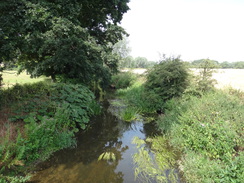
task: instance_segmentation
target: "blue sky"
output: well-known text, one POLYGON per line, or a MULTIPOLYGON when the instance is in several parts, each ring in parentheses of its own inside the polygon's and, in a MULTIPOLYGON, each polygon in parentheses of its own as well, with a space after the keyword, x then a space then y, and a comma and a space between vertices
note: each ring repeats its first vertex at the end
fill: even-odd
POLYGON ((129 4, 131 10, 125 14, 121 24, 130 35, 129 40, 132 50, 131 55, 135 57, 140 56, 146 57, 150 60, 158 60, 160 54, 164 53, 168 55, 181 55, 181 59, 190 61, 203 58, 208 58, 220 61, 244 61, 244 0, 132 0, 129 4))

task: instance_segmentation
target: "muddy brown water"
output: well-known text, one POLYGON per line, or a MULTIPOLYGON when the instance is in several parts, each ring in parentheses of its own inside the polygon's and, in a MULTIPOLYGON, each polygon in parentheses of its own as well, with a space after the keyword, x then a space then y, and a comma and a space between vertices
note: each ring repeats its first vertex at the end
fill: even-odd
MULTIPOLYGON (((48 160, 39 165, 30 182, 33 183, 105 183, 139 183, 140 181, 134 177, 134 167, 132 155, 137 152, 136 145, 131 143, 133 138, 136 136, 142 139, 152 136, 158 133, 156 126, 152 123, 145 124, 141 121, 135 121, 130 123, 120 120, 107 110, 109 103, 105 102, 102 114, 92 119, 89 129, 84 132, 77 133, 77 147, 63 150, 57 152, 48 160), (115 161, 109 160, 102 160, 98 161, 99 156, 105 152, 109 152, 115 155, 116 159, 115 161)), ((151 182, 155 182, 152 179, 151 182)))

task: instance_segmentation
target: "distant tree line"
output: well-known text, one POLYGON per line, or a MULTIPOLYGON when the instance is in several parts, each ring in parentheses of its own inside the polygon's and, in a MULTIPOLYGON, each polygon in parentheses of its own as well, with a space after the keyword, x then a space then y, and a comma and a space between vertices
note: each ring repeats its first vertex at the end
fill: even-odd
POLYGON ((119 67, 122 68, 149 68, 153 67, 156 63, 157 62, 149 61, 147 58, 143 57, 138 57, 134 58, 131 56, 127 56, 129 57, 122 58, 119 63, 119 67))
MULTIPOLYGON (((215 68, 228 69, 244 69, 244 61, 229 62, 225 61, 223 62, 219 62, 215 60, 211 60, 207 59, 213 64, 215 68)), ((199 68, 206 59, 201 59, 197 60, 193 60, 195 61, 189 63, 189 66, 192 68, 199 68)))

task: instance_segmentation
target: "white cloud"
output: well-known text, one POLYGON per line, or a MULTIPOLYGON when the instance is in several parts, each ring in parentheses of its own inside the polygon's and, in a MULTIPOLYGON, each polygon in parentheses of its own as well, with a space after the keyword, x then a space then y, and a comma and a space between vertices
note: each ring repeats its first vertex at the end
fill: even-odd
POLYGON ((180 54, 184 60, 191 60, 203 58, 208 58, 222 61, 226 60, 231 61, 244 60, 244 26, 243 22, 244 12, 244 1, 232 0, 149 0, 132 0, 129 4, 131 10, 123 16, 122 25, 130 35, 130 45, 132 48, 132 56, 144 56, 152 60, 156 60, 159 58, 158 53, 175 54, 180 54))

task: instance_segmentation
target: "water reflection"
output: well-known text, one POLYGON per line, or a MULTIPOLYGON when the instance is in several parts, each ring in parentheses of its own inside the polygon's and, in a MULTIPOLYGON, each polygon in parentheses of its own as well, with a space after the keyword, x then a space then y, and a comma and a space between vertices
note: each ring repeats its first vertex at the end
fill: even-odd
POLYGON ((149 124, 144 126, 142 122, 127 123, 120 120, 106 110, 107 103, 105 109, 101 115, 93 119, 90 127, 88 130, 77 135, 77 148, 62 150, 54 154, 50 159, 39 166, 31 181, 33 183, 57 182, 61 183, 63 182, 76 183, 80 182, 85 183, 132 183, 137 182, 134 178, 134 168, 132 156, 136 151, 135 145, 131 143, 133 137, 137 136, 143 140, 147 135, 152 135, 152 133, 155 129, 149 124), (115 161, 110 161, 102 160, 98 161, 98 157, 105 152, 110 152, 114 154, 116 158, 115 161))

